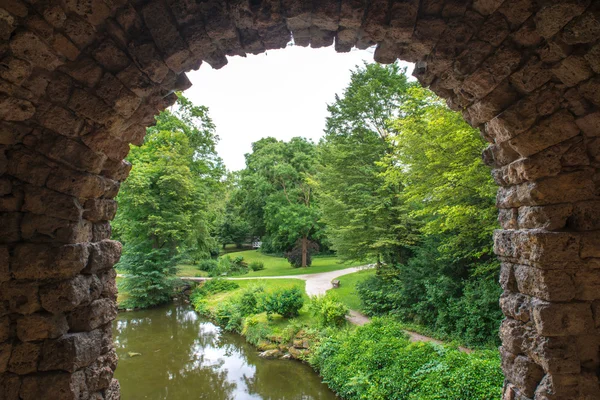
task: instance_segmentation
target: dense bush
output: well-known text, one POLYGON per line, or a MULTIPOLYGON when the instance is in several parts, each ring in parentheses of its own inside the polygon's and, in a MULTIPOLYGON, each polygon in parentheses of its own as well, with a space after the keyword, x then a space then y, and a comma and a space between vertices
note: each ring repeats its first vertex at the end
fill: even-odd
POLYGON ((474 400, 490 400, 500 398, 503 381, 503 377, 497 352, 488 351, 469 354, 444 346, 421 342, 410 342, 400 325, 392 320, 375 318, 372 322, 351 332, 342 332, 322 340, 311 357, 311 363, 320 373, 326 383, 343 399, 402 400, 465 399, 474 400))
POLYGON ((243 325, 244 316, 243 315, 238 302, 232 301, 227 301, 219 304, 216 309, 214 315, 216 322, 226 330, 234 332, 241 332, 243 325))
POLYGON ((348 307, 337 299, 335 296, 329 295, 327 296, 315 296, 311 298, 310 306, 310 310, 313 316, 317 317, 320 325, 324 327, 341 327, 346 323, 346 319, 345 319, 349 312, 348 307))
POLYGON ((204 259, 199 261, 198 265, 198 269, 202 271, 210 272, 214 270, 218 267, 218 261, 215 259, 204 259))
POLYGON ((363 303, 363 310, 370 316, 393 315, 398 316, 404 321, 423 325, 434 334, 444 338, 455 338, 470 346, 480 346, 497 345, 499 341, 497 334, 502 315, 497 303, 501 290, 497 282, 497 262, 493 260, 479 263, 475 274, 470 272, 460 260, 451 261, 443 258, 435 244, 423 243, 406 265, 401 265, 357 284, 357 292, 363 303))
POLYGON ((226 276, 236 276, 246 274, 249 272, 248 266, 246 262, 244 262, 243 257, 239 256, 233 259, 229 256, 226 256, 219 258, 218 263, 216 267, 209 271, 209 276, 213 277, 226 276))
POLYGON ((286 318, 292 318, 299 315, 299 311, 302 307, 304 303, 303 295, 300 289, 296 287, 288 289, 279 289, 266 294, 263 299, 263 310, 267 313, 267 317, 270 318, 272 314, 278 314, 286 318))
POLYGON ((235 299, 239 306, 240 311, 243 316, 247 316, 261 312, 260 302, 264 291, 264 287, 255 285, 253 285, 244 289, 237 299, 235 299))
POLYGON ((249 268, 253 271, 258 271, 263 270, 265 269, 264 264, 263 262, 259 261, 253 261, 249 263, 249 268))

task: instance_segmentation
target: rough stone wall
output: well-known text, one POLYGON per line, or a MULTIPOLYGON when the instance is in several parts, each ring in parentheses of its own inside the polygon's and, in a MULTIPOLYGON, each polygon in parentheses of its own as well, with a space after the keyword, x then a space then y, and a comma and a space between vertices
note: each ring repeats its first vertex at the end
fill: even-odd
POLYGON ((111 377, 117 364, 109 326, 116 313, 115 264, 120 257, 121 244, 110 240, 110 221, 116 213, 114 198, 132 166, 123 160, 131 143, 139 145, 155 114, 176 101, 173 92, 190 86, 184 72, 207 62, 217 69, 227 64, 226 55, 241 55, 285 47, 292 33, 297 45, 317 47, 332 45, 341 52, 378 44, 375 59, 386 64, 398 58, 417 63, 414 75, 446 100, 491 142, 484 155, 499 185, 498 202, 502 227, 495 236, 496 252, 503 262, 500 282, 504 290, 500 303, 507 317, 501 326, 503 368, 506 376, 504 399, 599 399, 600 339, 600 2, 593 0, 52 0, 2 0, 0 10, 0 399, 119 399, 118 382, 111 377))

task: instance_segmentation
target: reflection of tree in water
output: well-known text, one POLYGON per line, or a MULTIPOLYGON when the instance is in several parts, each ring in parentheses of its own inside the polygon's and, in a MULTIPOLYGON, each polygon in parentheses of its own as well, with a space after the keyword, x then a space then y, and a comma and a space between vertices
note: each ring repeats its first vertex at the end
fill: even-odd
POLYGON ((336 398, 307 366, 290 361, 260 359, 256 350, 239 335, 224 333, 213 324, 202 322, 196 313, 185 306, 169 306, 155 309, 120 314, 114 326, 115 343, 121 360, 115 376, 121 381, 123 399, 151 399, 188 400, 199 399, 222 400, 246 400, 253 399, 276 400, 328 400, 336 398), (142 353, 141 357, 128 357, 128 352, 142 353))
POLYGON ((123 399, 145 398, 150 399, 233 399, 232 394, 236 387, 235 382, 228 381, 227 371, 222 369, 223 360, 219 360, 220 365, 214 363, 204 364, 205 348, 215 346, 219 336, 218 330, 209 330, 207 325, 199 323, 197 315, 184 307, 172 307, 120 314, 116 323, 114 335, 118 353, 121 360, 115 376, 121 381, 123 399), (141 352, 141 356, 129 357, 128 352, 141 352))

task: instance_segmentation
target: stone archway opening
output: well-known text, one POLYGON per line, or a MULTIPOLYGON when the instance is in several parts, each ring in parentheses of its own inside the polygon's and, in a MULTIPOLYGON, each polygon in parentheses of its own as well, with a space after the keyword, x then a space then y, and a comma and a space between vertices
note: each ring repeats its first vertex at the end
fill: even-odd
POLYGON ((47 1, 13 0, 3 2, 0 11, 0 267, 0 392, 5 399, 119 399, 118 382, 111 377, 117 364, 109 326, 116 314, 115 265, 122 247, 110 238, 110 221, 117 211, 114 198, 131 167, 124 159, 131 143, 140 144, 155 114, 175 102, 174 92, 190 86, 185 72, 205 62, 218 69, 226 64, 226 57, 285 47, 292 34, 297 45, 317 47, 333 45, 339 52, 376 45, 375 60, 387 64, 399 58, 416 63, 415 77, 442 97, 491 143, 483 155, 500 187, 497 201, 502 228, 495 236, 495 251, 503 262, 500 283, 505 291, 499 302, 506 317, 500 329, 506 399, 594 399, 600 397, 598 374, 600 363, 600 3, 590 0, 204 0, 76 0, 47 1))

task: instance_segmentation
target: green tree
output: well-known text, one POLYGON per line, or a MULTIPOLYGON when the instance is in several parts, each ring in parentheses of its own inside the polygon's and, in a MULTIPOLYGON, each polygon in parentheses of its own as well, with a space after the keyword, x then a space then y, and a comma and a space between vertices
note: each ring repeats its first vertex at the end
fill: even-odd
POLYGON ((154 127, 148 128, 143 146, 132 148, 128 160, 134 165, 129 178, 123 185, 118 197, 120 210, 113 224, 116 236, 124 245, 124 254, 118 266, 130 275, 125 284, 131 306, 146 307, 168 301, 175 281, 176 265, 183 258, 199 258, 207 255, 216 242, 211 234, 218 209, 218 193, 221 189, 220 179, 223 173, 223 168, 215 150, 217 137, 206 107, 196 106, 180 95, 176 106, 171 110, 161 112, 154 127))
POLYGON ((403 189, 401 181, 393 182, 384 178, 388 166, 383 161, 392 153, 394 144, 387 139, 395 134, 394 120, 399 114, 399 108, 410 85, 404 71, 396 64, 385 66, 377 64, 367 64, 352 71, 351 81, 341 97, 337 96, 335 102, 328 106, 329 115, 324 137, 319 146, 320 167, 317 179, 318 189, 322 211, 322 219, 325 224, 328 239, 339 256, 345 259, 366 260, 376 258, 392 263, 404 260, 409 254, 408 248, 414 241, 412 224, 403 208, 400 195, 403 189))
POLYGON ((307 266, 308 241, 312 238, 319 238, 321 227, 318 222, 320 216, 319 209, 315 204, 314 191, 311 182, 316 169, 317 155, 315 144, 305 139, 296 137, 287 142, 279 141, 273 138, 264 138, 252 144, 252 153, 246 155, 246 167, 241 173, 241 188, 244 198, 243 202, 245 215, 250 224, 255 235, 266 237, 268 250, 283 251, 288 250, 300 239, 302 250, 302 266, 307 266))
POLYGON ((239 173, 229 173, 225 183, 227 187, 225 198, 225 207, 219 218, 217 225, 217 237, 223 248, 230 243, 234 243, 239 249, 250 236, 250 225, 243 215, 243 211, 242 194, 239 185, 239 173))

